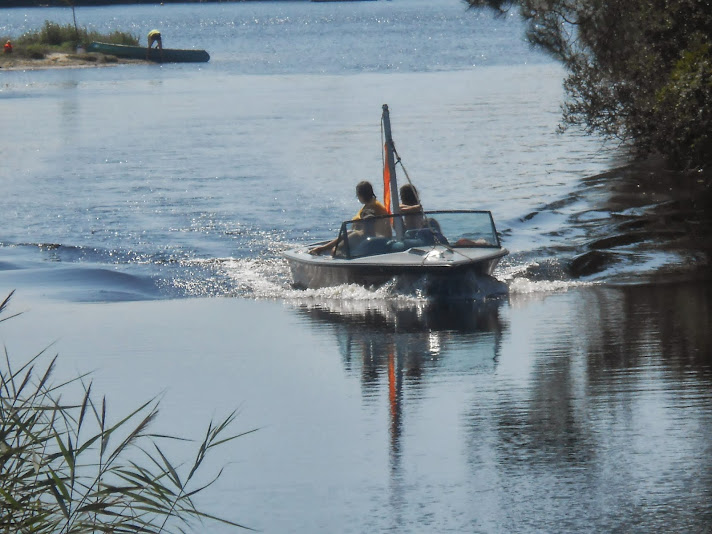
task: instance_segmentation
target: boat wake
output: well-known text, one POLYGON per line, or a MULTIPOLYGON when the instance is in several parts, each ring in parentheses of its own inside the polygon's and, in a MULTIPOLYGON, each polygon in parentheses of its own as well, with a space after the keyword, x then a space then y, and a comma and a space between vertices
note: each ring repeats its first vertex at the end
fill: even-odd
POLYGON ((511 256, 496 269, 495 274, 497 278, 507 285, 510 294, 540 294, 565 292, 574 288, 593 285, 599 282, 571 278, 564 262, 556 258, 552 258, 539 261, 529 261, 519 258, 516 254, 511 256))
POLYGON ((280 258, 233 258, 209 262, 226 277, 221 292, 225 295, 259 299, 277 299, 289 301, 337 301, 368 302, 385 301, 411 304, 436 300, 463 301, 479 301, 503 296, 508 293, 507 285, 493 277, 487 276, 472 277, 467 284, 463 284, 461 279, 456 286, 441 285, 434 293, 432 281, 426 276, 414 278, 397 277, 380 286, 371 288, 356 284, 345 284, 315 289, 298 289, 291 287, 290 273, 287 261, 280 258))
POLYGON ((712 175, 699 173, 670 173, 648 163, 616 169, 606 173, 584 179, 577 189, 565 197, 543 206, 515 221, 503 230, 505 245, 510 249, 511 255, 500 263, 498 277, 507 282, 512 292, 558 291, 589 284, 624 285, 667 282, 709 278, 709 265, 712 260, 712 219, 710 215, 712 175))
POLYGON ((293 247, 293 243, 274 239, 269 250, 257 257, 192 260, 185 261, 186 271, 184 275, 171 281, 172 288, 189 296, 223 296, 253 299, 278 300, 315 305, 322 303, 347 302, 369 305, 385 302, 395 305, 411 306, 436 301, 481 301, 505 297, 508 293, 523 294, 563 292, 575 287, 591 285, 597 282, 570 278, 565 265, 555 259, 538 262, 528 259, 527 255, 514 254, 507 258, 495 269, 494 276, 474 276, 467 284, 463 284, 461 279, 455 287, 441 287, 433 295, 432 286, 427 276, 412 278, 396 278, 378 287, 366 287, 356 284, 347 284, 315 289, 296 289, 291 286, 291 277, 288 264, 281 256, 281 251, 293 247))
MULTIPOLYGON (((504 223, 500 238, 511 253, 500 261, 490 278, 477 278, 469 287, 443 288, 434 296, 428 293, 429 280, 425 277, 392 279, 376 289, 350 284, 318 289, 293 289, 289 266, 282 253, 296 245, 286 231, 252 229, 224 233, 234 254, 226 257, 197 257, 198 252, 176 246, 111 247, 74 245, 70 243, 1 242, 0 281, 5 287, 54 298, 82 302, 142 300, 195 297, 229 297, 278 300, 313 304, 342 302, 415 306, 435 300, 479 301, 507 295, 543 295, 591 285, 645 284, 650 282, 690 280, 709 276, 711 250, 710 198, 692 187, 674 196, 667 186, 641 196, 635 184, 637 174, 627 169, 585 179, 576 191, 525 216, 504 223)), ((698 187, 707 190, 710 178, 701 178, 698 187)))

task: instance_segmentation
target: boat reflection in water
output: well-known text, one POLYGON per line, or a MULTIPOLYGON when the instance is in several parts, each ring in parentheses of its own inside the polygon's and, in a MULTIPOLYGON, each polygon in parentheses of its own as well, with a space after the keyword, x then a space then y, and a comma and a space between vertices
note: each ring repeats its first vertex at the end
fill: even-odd
MULTIPOLYGON (((298 309, 321 346, 315 365, 324 364, 323 374, 313 384, 325 386, 338 418, 323 436, 338 435, 345 466, 328 480, 337 487, 344 479, 347 514, 355 502, 376 519, 361 532, 615 532, 710 532, 712 482, 712 336, 710 332, 712 293, 709 283, 689 283, 612 287, 593 285, 562 292, 526 296, 514 291, 507 300, 449 304, 402 304, 362 302, 306 303, 298 309)), ((323 414, 309 426, 317 435, 323 414)))
MULTIPOLYGON (((315 328, 332 330, 336 337, 344 368, 349 375, 359 378, 363 400, 377 411, 383 406, 383 398, 387 391, 389 450, 391 484, 397 486, 404 482, 401 473, 401 438, 403 431, 405 412, 428 400, 428 383, 441 381, 437 375, 464 377, 472 375, 493 374, 497 365, 501 343, 506 327, 500 319, 500 310, 506 298, 483 301, 398 303, 391 301, 311 301, 298 303, 298 313, 309 317, 315 328)), ((391 497, 397 500, 402 491, 392 486, 391 497)))

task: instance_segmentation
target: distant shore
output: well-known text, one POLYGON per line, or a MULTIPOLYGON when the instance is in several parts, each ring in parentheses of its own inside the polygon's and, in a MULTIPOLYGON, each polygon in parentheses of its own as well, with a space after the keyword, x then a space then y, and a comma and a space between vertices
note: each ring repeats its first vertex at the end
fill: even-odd
POLYGON ((115 66, 121 64, 148 64, 153 62, 136 59, 118 58, 111 56, 106 56, 102 54, 90 53, 86 53, 72 54, 68 53, 54 52, 41 59, 34 59, 23 57, 15 57, 0 54, 0 70, 33 70, 63 68, 81 68, 115 66))
MULTIPOLYGON (((76 7, 103 6, 121 4, 160 4, 183 3, 199 3, 208 2, 212 3, 246 1, 244 0, 75 0, 72 2, 76 7)), ((68 7, 66 0, 4 0, 3 7, 68 7)))

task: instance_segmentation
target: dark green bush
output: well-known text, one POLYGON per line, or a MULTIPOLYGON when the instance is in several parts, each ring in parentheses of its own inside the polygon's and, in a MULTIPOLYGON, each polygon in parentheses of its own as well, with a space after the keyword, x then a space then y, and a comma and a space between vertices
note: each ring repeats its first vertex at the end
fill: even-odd
POLYGON ((68 25, 64 29, 58 24, 49 22, 45 22, 44 26, 39 33, 39 43, 46 44, 52 46, 60 46, 64 43, 76 40, 76 33, 73 27, 68 25))
POLYGON ((39 60, 44 58, 47 52, 47 47, 40 44, 33 43, 26 46, 19 52, 17 50, 13 53, 24 53, 22 54, 31 59, 35 59, 39 60))
POLYGON ((705 160, 712 152, 712 45, 701 36, 700 42, 683 52, 681 59, 675 64, 668 81, 656 94, 655 111, 659 118, 658 122, 660 145, 679 163, 705 160), (701 122, 707 124, 706 128, 695 127, 701 122))

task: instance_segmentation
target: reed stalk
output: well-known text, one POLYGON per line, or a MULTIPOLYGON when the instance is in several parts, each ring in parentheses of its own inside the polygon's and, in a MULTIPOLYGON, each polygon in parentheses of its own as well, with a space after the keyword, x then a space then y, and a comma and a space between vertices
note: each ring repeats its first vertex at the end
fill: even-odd
MULTIPOLYGON (((54 385, 51 380, 57 361, 55 355, 46 366, 39 365, 46 351, 16 367, 5 349, 4 365, 0 365, 0 515, 0 533, 78 534, 89 533, 143 533, 154 534, 192 531, 196 525, 211 521, 236 528, 252 530, 242 524, 204 512, 197 505, 194 498, 212 486, 224 472, 222 467, 205 483, 196 483, 196 475, 209 453, 255 430, 234 434, 230 431, 238 414, 234 411, 217 423, 211 421, 192 461, 177 463, 167 457, 160 445, 165 440, 189 441, 182 438, 151 433, 150 427, 158 415, 159 400, 151 399, 114 423, 109 422, 106 398, 98 402, 86 375, 54 385), (83 392, 80 402, 64 402, 62 394, 75 389, 78 384, 83 392)), ((0 315, 6 312, 11 294, 0 305, 0 315)), ((11 317, 0 317, 1 322, 11 317)))

